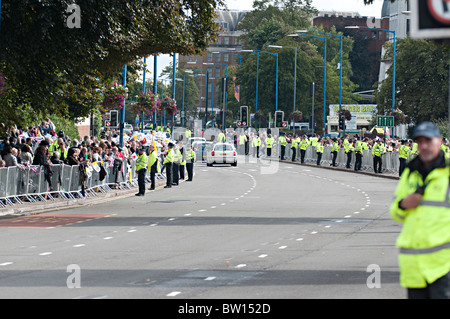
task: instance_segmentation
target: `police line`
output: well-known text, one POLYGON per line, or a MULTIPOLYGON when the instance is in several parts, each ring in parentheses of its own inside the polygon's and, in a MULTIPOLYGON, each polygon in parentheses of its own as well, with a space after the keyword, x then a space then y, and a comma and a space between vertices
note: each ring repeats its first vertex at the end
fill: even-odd
MULTIPOLYGON (((79 165, 71 166, 63 164, 52 166, 52 174, 49 178, 51 179, 52 189, 49 188, 49 184, 46 178, 44 166, 36 166, 20 167, 16 166, 0 168, 0 207, 12 206, 18 204, 23 204, 24 201, 32 202, 41 201, 53 201, 57 198, 67 199, 96 197, 98 193, 104 193, 110 191, 114 188, 123 189, 129 189, 137 185, 137 176, 135 171, 136 163, 132 160, 130 164, 120 165, 107 162, 103 164, 97 163, 90 165, 79 165)), ((157 179, 165 178, 162 174, 157 174, 157 179)), ((149 180, 149 173, 147 173, 147 177, 149 180)))
MULTIPOLYGON (((382 163, 383 173, 394 174, 398 174, 399 170, 399 157, 397 152, 387 152, 382 155, 382 163)), ((361 169, 368 171, 373 171, 373 158, 371 150, 363 150, 362 164, 361 169)), ((317 161, 317 154, 314 146, 307 146, 305 157, 305 162, 316 163, 317 161)), ((321 161, 321 165, 330 165, 332 162, 332 158, 331 147, 325 146, 321 161)), ((340 148, 338 154, 336 161, 337 167, 346 167, 347 159, 347 155, 344 149, 340 148)), ((292 150, 289 144, 286 146, 285 159, 288 162, 292 157, 292 150)), ((295 162, 300 162, 300 150, 295 148, 296 152, 295 162)), ((356 157, 353 151, 351 163, 353 169, 356 157)), ((277 154, 280 154, 280 146, 277 144, 277 154)))

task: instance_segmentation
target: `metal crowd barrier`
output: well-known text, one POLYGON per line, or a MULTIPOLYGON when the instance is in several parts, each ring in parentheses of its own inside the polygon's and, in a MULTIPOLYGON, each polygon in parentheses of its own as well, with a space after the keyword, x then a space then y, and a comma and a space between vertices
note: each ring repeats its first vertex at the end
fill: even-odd
MULTIPOLYGON (((30 202, 55 200, 56 198, 69 199, 95 197, 99 193, 104 193, 110 191, 114 188, 123 189, 128 189, 137 186, 136 161, 129 162, 124 161, 121 167, 116 167, 108 162, 103 164, 106 174, 104 178, 100 181, 100 165, 94 165, 87 169, 86 179, 82 188, 80 181, 81 174, 79 166, 71 166, 63 164, 52 166, 52 176, 50 177, 52 189, 49 188, 49 184, 45 176, 43 166, 36 166, 20 167, 20 166, 0 168, 0 207, 12 206, 18 204, 22 204, 26 201, 30 202)), ((166 178, 161 174, 157 174, 157 179, 166 178)), ((150 181, 150 175, 147 171, 147 180, 150 181)))
MULTIPOLYGON (((398 153, 394 152, 387 152, 382 155, 382 167, 383 173, 398 174, 399 170, 399 160, 398 153)), ((371 150, 363 150, 363 153, 361 169, 368 171, 373 171, 373 158, 371 150)), ((305 155, 305 162, 312 163, 317 163, 317 154, 314 146, 308 146, 305 155)), ((331 147, 326 146, 322 155, 321 161, 321 165, 331 165, 333 156, 331 152, 331 147)), ((346 167, 347 161, 347 155, 344 149, 340 148, 336 160, 336 165, 339 167, 346 167)), ((292 150, 289 143, 285 151, 285 160, 291 160, 292 156, 292 150)), ((354 168, 356 157, 355 152, 352 151, 351 168, 354 168)), ((297 147, 295 161, 300 163, 300 151, 297 147)), ((274 146, 277 147, 279 154, 281 153, 279 144, 274 146)))

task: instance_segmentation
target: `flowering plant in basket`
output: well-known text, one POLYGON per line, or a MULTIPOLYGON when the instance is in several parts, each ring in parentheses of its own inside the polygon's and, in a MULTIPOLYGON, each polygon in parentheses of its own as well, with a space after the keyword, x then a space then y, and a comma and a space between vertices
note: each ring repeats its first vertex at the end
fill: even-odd
POLYGON ((397 109, 394 110, 394 112, 390 112, 389 115, 390 116, 394 116, 394 125, 405 124, 406 122, 406 116, 403 111, 397 108, 397 109))
POLYGON ((159 96, 150 92, 144 93, 146 92, 142 92, 138 97, 137 95, 137 102, 132 104, 130 107, 136 114, 141 114, 143 111, 145 116, 150 116, 157 110, 160 105, 160 103, 159 96))
POLYGON ((104 96, 104 100, 101 104, 105 111, 116 110, 120 110, 123 108, 125 100, 127 97, 128 93, 128 88, 117 84, 118 83, 115 83, 111 86, 109 86, 105 88, 103 92, 104 96))
POLYGON ((165 112, 163 111, 166 110, 166 113, 170 115, 173 114, 175 114, 177 112, 176 101, 169 97, 166 97, 162 99, 160 108, 160 112, 161 114, 165 112))
POLYGON ((351 120, 351 116, 352 118, 350 111, 342 108, 341 109, 339 112, 339 117, 341 116, 345 116, 346 121, 347 120, 351 120))

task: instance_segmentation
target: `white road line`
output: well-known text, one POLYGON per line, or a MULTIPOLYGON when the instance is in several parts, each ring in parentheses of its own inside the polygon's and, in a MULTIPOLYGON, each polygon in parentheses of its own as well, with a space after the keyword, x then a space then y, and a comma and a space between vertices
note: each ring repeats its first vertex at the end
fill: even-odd
POLYGON ((283 249, 287 248, 287 246, 281 246, 277 249, 283 249))
POLYGON ((107 240, 114 238, 112 237, 106 237, 102 239, 107 240))
POLYGON ((85 244, 76 244, 78 245, 73 245, 74 248, 77 248, 85 246, 85 244))
POLYGON ((165 296, 172 297, 173 297, 178 295, 182 292, 176 291, 174 291, 170 293, 165 296))
POLYGON ((265 258, 269 255, 266 254, 262 254, 257 257, 261 258, 265 258))
POLYGON ((38 254, 41 256, 45 256, 50 255, 53 253, 51 252, 45 252, 38 254))
POLYGON ((234 267, 236 268, 242 268, 248 266, 245 264, 240 264, 236 266, 234 267))
POLYGON ((13 264, 13 262, 3 262, 5 263, 1 263, 0 266, 7 266, 13 264))
POLYGON ((207 281, 211 281, 217 278, 213 276, 210 277, 208 277, 203 280, 207 281))

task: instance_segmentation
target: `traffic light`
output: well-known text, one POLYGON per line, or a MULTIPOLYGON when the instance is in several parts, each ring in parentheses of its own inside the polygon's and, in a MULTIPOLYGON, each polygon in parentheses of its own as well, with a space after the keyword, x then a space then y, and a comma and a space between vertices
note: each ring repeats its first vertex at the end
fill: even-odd
POLYGON ((116 110, 111 110, 110 113, 110 127, 113 128, 117 128, 118 126, 118 111, 116 110))
POLYGON ((339 128, 340 130, 344 130, 345 128, 345 116, 340 116, 339 119, 339 128))
POLYGON ((240 117, 241 125, 243 126, 247 126, 249 122, 248 121, 248 106, 241 106, 240 111, 240 117))
POLYGON ((284 112, 282 111, 276 111, 275 114, 275 127, 281 128, 282 127, 283 127, 284 116, 284 112))

